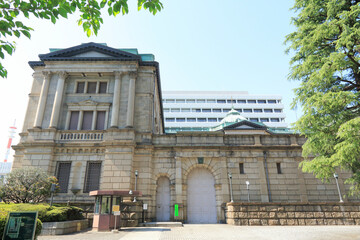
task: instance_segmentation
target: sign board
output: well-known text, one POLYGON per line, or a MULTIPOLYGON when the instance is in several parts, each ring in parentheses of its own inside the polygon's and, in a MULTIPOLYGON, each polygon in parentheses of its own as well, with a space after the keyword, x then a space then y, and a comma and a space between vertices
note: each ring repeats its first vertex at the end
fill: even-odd
POLYGON ((7 219, 6 225, 4 231, 3 239, 6 240, 33 240, 34 238, 36 226, 37 216, 38 212, 10 212, 7 219))
POLYGON ((147 210, 148 208, 148 204, 144 203, 143 206, 143 210, 147 210))
POLYGON ((114 215, 117 216, 119 216, 121 212, 119 211, 114 211, 114 215))
POLYGON ((115 212, 120 211, 120 206, 118 205, 113 205, 112 207, 112 211, 115 212))
POLYGON ((177 216, 175 217, 179 216, 178 205, 179 204, 175 204, 174 207, 174 216, 177 216))

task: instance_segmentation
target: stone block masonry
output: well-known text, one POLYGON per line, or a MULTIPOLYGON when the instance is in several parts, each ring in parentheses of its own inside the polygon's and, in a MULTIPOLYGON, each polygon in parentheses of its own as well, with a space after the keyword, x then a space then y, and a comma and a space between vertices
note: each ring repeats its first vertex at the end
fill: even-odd
POLYGON ((233 225, 360 225, 360 203, 339 203, 333 202, 331 203, 226 203, 226 223, 233 225))

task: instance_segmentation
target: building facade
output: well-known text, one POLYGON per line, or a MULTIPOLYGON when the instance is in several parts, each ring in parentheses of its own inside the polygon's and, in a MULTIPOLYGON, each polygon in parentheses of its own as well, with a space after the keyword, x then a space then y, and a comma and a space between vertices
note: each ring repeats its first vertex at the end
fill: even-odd
MULTIPOLYGON (((236 202, 248 201, 246 181, 250 182, 249 189, 249 197, 251 202, 305 202, 338 201, 338 192, 335 182, 323 183, 310 174, 301 172, 298 167, 301 157, 301 147, 306 139, 288 131, 276 131, 261 123, 249 121, 234 110, 230 111, 220 127, 211 131, 185 131, 174 134, 165 134, 164 128, 159 66, 151 54, 143 55, 134 51, 115 49, 98 43, 88 43, 65 49, 58 49, 47 54, 39 55, 40 61, 28 62, 34 70, 32 87, 20 141, 14 148, 15 152, 13 168, 30 167, 39 167, 56 176, 59 180, 60 192, 54 197, 55 201, 64 202, 75 199, 79 202, 95 202, 88 192, 95 190, 139 190, 143 195, 136 200, 148 204, 146 219, 161 221, 179 220, 191 223, 208 223, 225 222, 224 204, 232 200, 236 202), (179 216, 174 215, 174 204, 179 206, 179 216), (135 171, 139 174, 136 180, 135 171)), ((339 171, 339 184, 341 193, 345 195, 349 187, 342 182, 347 177, 347 173, 339 171)), ((347 201, 357 200, 348 198, 347 201)))
POLYGON ((287 126, 285 119, 284 107, 281 96, 275 95, 251 95, 245 91, 163 91, 162 98, 165 121, 165 128, 166 132, 188 131, 206 131, 210 128, 219 125, 221 121, 232 108, 239 112, 248 120, 254 122, 261 122, 270 127, 275 128, 286 128, 287 126))

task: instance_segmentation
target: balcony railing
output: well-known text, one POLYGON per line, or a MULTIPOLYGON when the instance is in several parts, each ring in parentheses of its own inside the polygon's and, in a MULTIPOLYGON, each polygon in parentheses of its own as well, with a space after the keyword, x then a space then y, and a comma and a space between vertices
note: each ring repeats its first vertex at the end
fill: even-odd
POLYGON ((64 131, 60 132, 57 138, 58 141, 102 141, 103 139, 104 132, 102 131, 64 131))

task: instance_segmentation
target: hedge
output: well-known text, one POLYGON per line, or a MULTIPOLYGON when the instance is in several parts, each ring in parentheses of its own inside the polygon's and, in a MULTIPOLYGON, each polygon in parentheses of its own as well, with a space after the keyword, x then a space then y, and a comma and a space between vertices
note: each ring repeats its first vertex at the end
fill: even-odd
POLYGON ((6 222, 7 218, 8 212, 31 212, 38 211, 38 218, 37 225, 35 233, 36 237, 40 234, 42 227, 42 222, 55 222, 75 220, 79 220, 83 219, 82 210, 81 208, 70 206, 54 206, 50 207, 49 204, 19 204, 9 203, 11 204, 0 203, 0 237, 2 237, 6 222))

